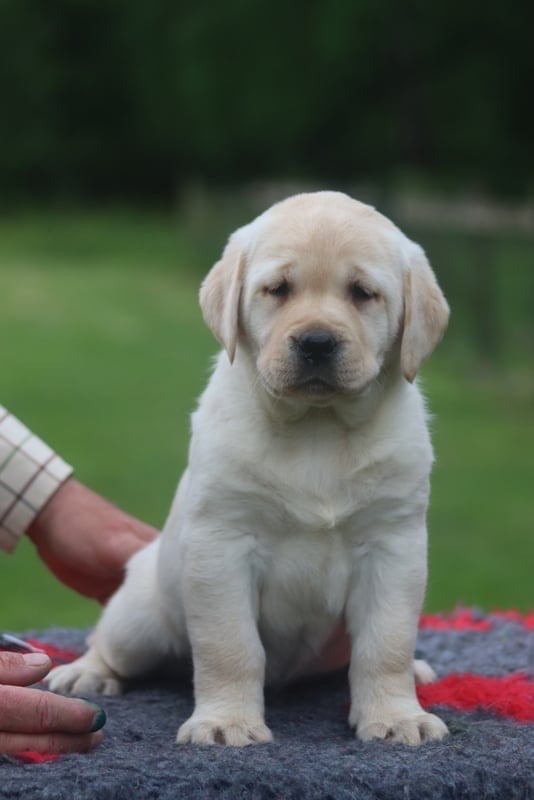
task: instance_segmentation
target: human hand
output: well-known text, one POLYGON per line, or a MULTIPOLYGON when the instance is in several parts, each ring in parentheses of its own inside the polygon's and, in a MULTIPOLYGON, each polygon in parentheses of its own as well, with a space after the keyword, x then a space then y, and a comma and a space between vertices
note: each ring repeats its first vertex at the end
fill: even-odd
POLYGON ((158 533, 155 529, 124 512, 77 481, 71 478, 64 483, 34 520, 27 533, 35 545, 41 559, 59 580, 84 595, 104 603, 120 585, 123 579, 125 565, 130 556, 155 538, 158 533))
POLYGON ((95 705, 80 699, 67 698, 44 691, 25 687, 42 679, 51 668, 51 660, 44 654, 37 653, 23 654, 0 651, 0 754, 17 754, 28 750, 40 753, 57 753, 86 752, 97 746, 103 739, 102 727, 106 719, 104 711, 95 705))

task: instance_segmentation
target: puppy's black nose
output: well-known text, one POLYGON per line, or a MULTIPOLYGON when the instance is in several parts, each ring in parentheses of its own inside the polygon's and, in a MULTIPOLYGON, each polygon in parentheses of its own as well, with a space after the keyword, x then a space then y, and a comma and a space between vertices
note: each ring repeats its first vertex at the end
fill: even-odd
POLYGON ((330 332, 321 330, 313 330, 302 334, 297 340, 297 345, 300 352, 305 359, 311 364, 315 366, 323 364, 329 360, 336 350, 338 346, 338 340, 330 332))

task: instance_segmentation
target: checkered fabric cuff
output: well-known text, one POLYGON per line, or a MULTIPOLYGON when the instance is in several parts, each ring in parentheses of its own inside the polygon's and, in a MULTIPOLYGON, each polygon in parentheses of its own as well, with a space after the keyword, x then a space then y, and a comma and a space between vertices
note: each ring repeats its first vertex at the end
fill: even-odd
POLYGON ((72 474, 73 469, 49 448, 44 442, 34 435, 19 421, 0 405, 0 549, 10 552, 14 549, 19 538, 28 528, 33 520, 60 486, 72 474))

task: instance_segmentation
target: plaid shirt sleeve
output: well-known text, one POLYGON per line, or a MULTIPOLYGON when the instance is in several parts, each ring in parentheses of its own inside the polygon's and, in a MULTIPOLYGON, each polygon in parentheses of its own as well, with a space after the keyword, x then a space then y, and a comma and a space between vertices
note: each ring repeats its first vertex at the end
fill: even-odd
POLYGON ((0 549, 10 552, 14 549, 20 536, 27 530, 33 520, 61 485, 72 474, 73 469, 49 448, 44 442, 34 435, 17 419, 0 406, 0 549))

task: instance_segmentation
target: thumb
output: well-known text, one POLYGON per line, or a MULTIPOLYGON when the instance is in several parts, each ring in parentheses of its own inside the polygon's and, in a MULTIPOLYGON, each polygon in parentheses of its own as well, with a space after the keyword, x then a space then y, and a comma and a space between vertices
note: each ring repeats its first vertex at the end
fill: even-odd
POLYGON ((20 686, 25 686, 40 681, 49 671, 52 665, 49 657, 43 653, 32 653, 24 654, 5 651, 0 651, 0 684, 20 686))

